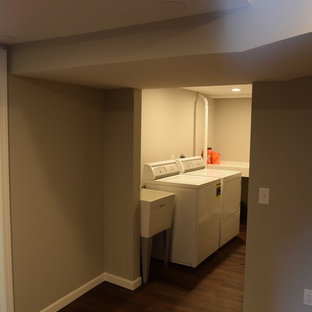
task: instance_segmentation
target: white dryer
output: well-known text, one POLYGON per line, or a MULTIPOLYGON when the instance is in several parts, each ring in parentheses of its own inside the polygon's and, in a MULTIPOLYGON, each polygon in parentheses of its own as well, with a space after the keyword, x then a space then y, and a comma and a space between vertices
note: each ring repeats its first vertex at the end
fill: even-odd
POLYGON ((190 157, 177 159, 177 163, 181 172, 186 175, 209 177, 217 177, 221 179, 221 199, 222 203, 220 223, 220 247, 237 235, 239 233, 240 217, 241 186, 241 172, 237 171, 214 169, 205 168, 204 160, 200 157, 190 157))
POLYGON ((144 184, 145 188, 170 192, 175 193, 175 204, 172 231, 172 239, 170 260, 176 263, 185 265, 195 267, 215 251, 219 248, 219 224, 221 209, 221 201, 220 197, 221 189, 221 180, 218 178, 194 176, 190 175, 181 175, 177 164, 175 160, 145 164, 143 176, 144 184))

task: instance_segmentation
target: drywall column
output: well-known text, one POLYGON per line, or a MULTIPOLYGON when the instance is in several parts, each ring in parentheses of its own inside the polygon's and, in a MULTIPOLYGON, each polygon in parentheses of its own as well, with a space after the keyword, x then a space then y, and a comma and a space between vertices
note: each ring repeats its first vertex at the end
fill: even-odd
POLYGON ((0 253, 0 311, 13 312, 14 307, 13 300, 12 266, 11 243, 11 223, 9 193, 9 177, 8 132, 8 116, 7 93, 7 68, 6 51, 0 48, 0 176, 0 253))
POLYGON ((312 235, 311 182, 312 167, 311 158, 312 148, 310 136, 312 132, 312 116, 311 95, 312 77, 283 82, 271 82, 255 83, 253 87, 251 146, 251 160, 249 186, 247 244, 244 312, 274 312, 278 311, 289 312, 305 312, 310 311, 311 307, 303 305, 303 299, 304 289, 312 289, 312 279, 311 270, 312 256, 311 239, 312 235), (269 205, 258 204, 258 194, 260 186, 270 188, 270 201, 269 205))
POLYGON ((140 241, 140 212, 139 208, 140 192, 140 140, 141 118, 141 91, 132 89, 123 89, 105 91, 105 120, 104 124, 105 138, 105 150, 104 165, 105 169, 104 184, 105 214, 105 270, 108 277, 118 283, 124 282, 123 286, 133 289, 140 285, 141 281, 140 274, 140 255, 139 251, 140 241))

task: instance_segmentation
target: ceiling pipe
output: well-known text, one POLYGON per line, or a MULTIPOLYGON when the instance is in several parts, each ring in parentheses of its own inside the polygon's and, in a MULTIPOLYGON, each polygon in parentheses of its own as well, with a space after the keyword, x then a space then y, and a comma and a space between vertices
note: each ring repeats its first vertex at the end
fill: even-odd
POLYGON ((209 105, 208 101, 206 97, 199 93, 197 93, 197 94, 194 105, 194 114, 193 119, 194 117, 193 140, 193 156, 196 156, 196 140, 197 130, 196 132, 197 124, 197 106, 199 98, 201 98, 204 102, 204 136, 202 149, 203 153, 203 158, 205 162, 206 165, 207 163, 207 158, 208 138, 208 111, 209 105))
POLYGON ((208 140, 208 119, 209 115, 208 114, 209 104, 207 98, 200 94, 200 95, 204 102, 205 107, 204 114, 204 131, 203 148, 203 157, 205 165, 207 164, 207 158, 208 140))
POLYGON ((193 156, 196 156, 196 146, 197 128, 197 106, 200 93, 197 92, 196 94, 196 98, 194 104, 193 121, 193 156))

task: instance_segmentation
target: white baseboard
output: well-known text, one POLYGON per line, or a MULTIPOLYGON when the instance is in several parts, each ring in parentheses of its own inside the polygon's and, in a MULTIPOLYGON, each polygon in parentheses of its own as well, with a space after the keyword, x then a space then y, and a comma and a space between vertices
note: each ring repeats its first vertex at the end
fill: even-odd
POLYGON ((39 312, 56 312, 70 303, 75 300, 82 295, 98 285, 103 282, 105 277, 105 272, 97 277, 83 285, 77 289, 50 305, 39 312))
POLYGON ((140 277, 133 281, 125 279, 121 277, 107 273, 104 273, 83 285, 77 289, 63 297, 47 307, 41 310, 40 312, 56 312, 75 300, 93 288, 97 286, 103 282, 106 281, 130 290, 134 290, 139 287, 142 283, 141 277, 140 277))
POLYGON ((139 276, 136 280, 130 281, 132 280, 125 279, 121 277, 107 273, 103 273, 105 274, 105 281, 109 282, 113 284, 117 285, 130 290, 134 290, 140 286, 141 286, 142 282, 141 276, 140 278, 139 276))

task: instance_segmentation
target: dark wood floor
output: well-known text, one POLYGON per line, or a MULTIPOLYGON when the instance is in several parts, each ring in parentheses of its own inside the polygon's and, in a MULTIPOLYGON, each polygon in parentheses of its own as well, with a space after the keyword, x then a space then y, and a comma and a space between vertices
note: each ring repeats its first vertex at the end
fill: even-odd
POLYGON ((151 264, 150 279, 149 283, 139 288, 135 291, 130 291, 108 283, 103 283, 98 286, 61 310, 63 312, 102 312, 106 311, 123 312, 139 312, 143 311, 156 312, 242 312, 245 253, 245 242, 246 234, 245 227, 242 225, 240 234, 203 262, 195 269, 170 263, 165 271, 162 261, 152 260, 151 264))

